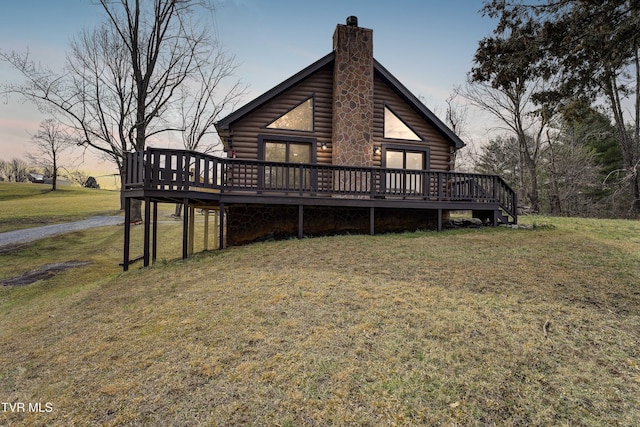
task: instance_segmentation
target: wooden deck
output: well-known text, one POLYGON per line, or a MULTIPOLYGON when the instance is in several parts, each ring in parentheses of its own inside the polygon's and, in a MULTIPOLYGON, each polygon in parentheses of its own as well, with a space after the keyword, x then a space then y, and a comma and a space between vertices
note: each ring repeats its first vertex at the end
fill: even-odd
MULTIPOLYGON (((224 158, 186 150, 148 148, 142 152, 129 153, 126 157, 126 176, 124 187, 126 224, 125 231, 124 269, 129 265, 129 227, 130 201, 136 199, 145 201, 145 248, 143 257, 145 265, 149 264, 150 223, 154 223, 153 244, 155 248, 155 209, 157 203, 184 203, 184 228, 183 257, 188 256, 189 208, 212 208, 224 213, 225 206, 233 204, 280 205, 295 205, 302 209, 306 206, 368 207, 371 211, 371 233, 373 234, 373 216, 376 208, 426 209, 438 212, 438 229, 441 229, 441 212, 451 210, 470 210, 487 213, 494 223, 517 223, 517 195, 498 175, 490 175, 435 171, 373 168, 317 164, 287 163, 224 158)), ((220 248, 224 247, 224 214, 220 218, 220 248)))

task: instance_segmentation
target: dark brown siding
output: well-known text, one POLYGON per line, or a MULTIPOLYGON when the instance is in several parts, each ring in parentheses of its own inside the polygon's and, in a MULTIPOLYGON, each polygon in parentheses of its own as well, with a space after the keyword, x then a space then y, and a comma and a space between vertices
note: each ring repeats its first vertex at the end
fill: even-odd
POLYGON ((317 163, 331 163, 332 107, 332 87, 333 65, 331 64, 321 69, 311 76, 232 125, 233 149, 236 153, 238 158, 249 159, 258 159, 258 134, 286 135, 317 139, 317 163), (315 117, 314 132, 307 132, 267 129, 265 126, 297 105, 310 97, 314 95, 314 113, 315 117), (319 149, 323 141, 328 145, 326 150, 319 149))
MULTIPOLYGON (((332 146, 332 116, 333 64, 330 64, 295 86, 232 125, 231 130, 233 141, 233 148, 238 158, 249 159, 258 159, 258 134, 313 138, 317 138, 317 162, 321 164, 331 164, 332 146), (307 132, 267 129, 266 125, 311 96, 314 96, 314 113, 315 117, 314 132, 307 132), (326 142, 327 150, 320 150, 322 142, 326 142)), ((397 143, 405 145, 414 144, 428 147, 430 151, 430 170, 450 171, 450 143, 377 76, 374 83, 374 129, 373 136, 375 145, 397 143), (425 141, 420 142, 402 141, 383 138, 384 104, 389 104, 393 111, 412 127, 425 141)), ((375 156, 374 166, 380 167, 380 156, 375 156)))
MULTIPOLYGON (((450 171, 450 145, 446 139, 439 133, 412 108, 406 103, 388 86, 379 78, 376 76, 374 90, 374 144, 379 145, 392 143, 396 143, 404 145, 417 145, 429 147, 430 153, 430 164, 429 166, 431 170, 450 171), (383 135, 384 117, 384 108, 385 104, 389 105, 393 111, 424 139, 422 142, 410 141, 402 141, 390 139, 384 139, 383 135)), ((380 166, 381 157, 377 155, 374 166, 380 166)))

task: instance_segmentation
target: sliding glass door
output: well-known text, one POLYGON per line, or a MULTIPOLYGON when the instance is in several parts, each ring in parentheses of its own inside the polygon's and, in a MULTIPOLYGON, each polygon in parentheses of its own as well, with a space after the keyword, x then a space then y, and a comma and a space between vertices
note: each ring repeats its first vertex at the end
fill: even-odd
POLYGON ((265 188, 298 190, 305 189, 310 189, 311 185, 310 178, 311 178, 309 169, 302 169, 293 165, 303 163, 307 164, 312 162, 311 144, 307 143, 284 141, 272 141, 264 140, 264 160, 268 161, 293 164, 285 166, 281 165, 269 165, 265 166, 264 177, 265 188))
POLYGON ((390 171, 385 174, 385 187, 386 193, 408 195, 420 195, 424 193, 424 188, 423 177, 421 173, 416 171, 422 171, 426 170, 427 160, 427 151, 423 149, 403 148, 394 148, 390 147, 385 149, 385 162, 384 167, 388 169, 398 169, 398 171, 390 171))

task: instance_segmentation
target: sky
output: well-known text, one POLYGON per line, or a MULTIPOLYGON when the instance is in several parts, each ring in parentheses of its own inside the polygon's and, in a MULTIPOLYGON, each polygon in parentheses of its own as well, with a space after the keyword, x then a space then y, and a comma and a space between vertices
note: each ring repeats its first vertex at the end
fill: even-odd
MULTIPOLYGON (((442 117, 446 106, 445 102, 456 86, 463 85, 472 66, 473 56, 480 40, 490 35, 496 23, 480 13, 484 0, 217 0, 214 11, 203 18, 212 23, 212 31, 226 51, 234 55, 238 66, 235 77, 250 86, 241 104, 248 102, 332 51, 332 36, 337 24, 344 24, 348 16, 357 15, 359 26, 373 29, 374 57, 432 110, 442 117)), ((0 51, 29 52, 34 60, 54 70, 62 69, 69 43, 80 31, 94 27, 103 19, 100 7, 92 0, 23 0, 3 2, 0 18, 0 51)), ((30 139, 46 116, 16 95, 0 97, 0 158, 25 157, 33 148, 30 139)), ((470 109, 468 131, 462 137, 467 143, 482 139, 486 133, 485 125, 470 109)), ((0 83, 21 82, 21 77, 5 63, 0 62, 0 83)), ((86 169, 105 168, 90 153, 85 156, 86 169)))

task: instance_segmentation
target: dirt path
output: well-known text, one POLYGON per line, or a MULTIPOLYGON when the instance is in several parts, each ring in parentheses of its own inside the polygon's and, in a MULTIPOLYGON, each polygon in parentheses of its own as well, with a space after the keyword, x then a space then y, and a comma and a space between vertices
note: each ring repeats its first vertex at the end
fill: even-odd
POLYGON ((50 225, 0 233, 0 248, 26 243, 48 237, 69 232, 104 226, 115 225, 123 223, 123 216, 97 216, 84 220, 60 224, 50 225))
POLYGON ((55 274, 68 269, 87 265, 92 263, 89 261, 70 261, 66 262, 49 264, 37 269, 29 271, 19 276, 6 279, 0 279, 0 285, 9 286, 21 286, 30 284, 40 280, 46 280, 52 278, 55 274))

